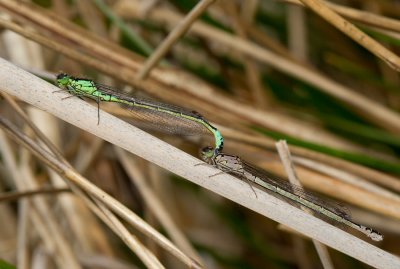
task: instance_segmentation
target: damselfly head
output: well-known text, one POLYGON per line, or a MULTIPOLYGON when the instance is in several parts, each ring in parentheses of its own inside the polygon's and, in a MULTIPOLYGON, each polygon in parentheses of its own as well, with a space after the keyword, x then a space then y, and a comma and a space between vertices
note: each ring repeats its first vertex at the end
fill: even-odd
POLYGON ((57 84, 61 86, 68 85, 69 81, 70 83, 70 78, 71 78, 68 74, 64 73, 61 73, 57 75, 57 84))
POLYGON ((202 160, 208 163, 211 161, 214 155, 214 148, 213 148, 209 146, 208 146, 206 147, 205 147, 201 150, 200 155, 202 160))

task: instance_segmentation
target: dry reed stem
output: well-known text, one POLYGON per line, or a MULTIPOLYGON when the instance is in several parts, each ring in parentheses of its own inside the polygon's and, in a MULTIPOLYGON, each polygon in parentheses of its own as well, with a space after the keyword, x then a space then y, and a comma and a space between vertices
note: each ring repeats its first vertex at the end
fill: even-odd
POLYGON ((285 46, 274 39, 265 34, 265 32, 258 27, 254 26, 248 30, 251 37, 253 39, 262 47, 268 48, 272 50, 273 52, 278 54, 291 61, 294 62, 298 63, 300 65, 311 68, 311 67, 308 63, 299 61, 300 60, 293 55, 291 53, 285 46))
POLYGON ((127 229, 115 215, 105 206, 108 204, 103 204, 100 200, 93 196, 91 196, 89 191, 88 195, 84 193, 81 189, 70 182, 67 182, 71 187, 74 193, 84 200, 86 204, 92 211, 97 216, 118 236, 122 239, 122 240, 138 257, 148 268, 164 268, 152 252, 149 251, 135 236, 130 233, 127 229))
POLYGON ((349 22, 339 15, 320 0, 299 0, 304 4, 331 24, 338 29, 375 55, 380 58, 395 70, 400 71, 400 58, 394 53, 383 46, 378 42, 362 32, 355 26, 349 22))
POLYGON ((295 6, 289 6, 287 12, 287 20, 286 18, 288 33, 288 46, 291 54, 297 59, 303 62, 307 62, 308 56, 309 55, 308 50, 308 30, 307 26, 305 10, 303 7, 295 6))
MULTIPOLYGON (((77 1, 76 3, 78 11, 78 12, 83 15, 81 17, 85 24, 91 32, 95 33, 100 36, 107 38, 108 36, 107 30, 103 22, 103 18, 100 11, 98 10, 93 2, 94 1, 77 1)), ((55 10, 58 11, 58 9, 55 10)))
MULTIPOLYGON (((370 181, 386 187, 395 191, 400 192, 400 182, 398 178, 370 168, 360 165, 338 158, 304 148, 291 145, 291 151, 297 156, 317 161, 338 169, 346 171, 349 173, 357 175, 370 181)), ((240 142, 270 150, 274 150, 274 140, 270 138, 257 134, 249 134, 240 132, 234 129, 220 126, 216 126, 223 133, 225 138, 229 138, 231 140, 240 141, 240 142)))
POLYGON ((68 182, 72 189, 78 196, 84 200, 87 207, 91 209, 93 213, 103 221, 115 234, 121 238, 124 242, 138 257, 148 268, 164 268, 154 255, 144 246, 140 242, 136 237, 131 234, 116 216, 97 199, 94 197, 90 197, 81 190, 76 186, 68 182))
MULTIPOLYGON (((219 42, 230 48, 234 49, 262 62, 266 63, 283 72, 317 87, 320 90, 348 104, 356 113, 374 123, 392 132, 400 132, 400 116, 395 112, 378 103, 323 75, 313 70, 305 68, 304 66, 277 55, 266 49, 223 31, 219 30, 200 22, 195 22, 190 30, 192 32, 207 39, 219 42)), ((262 124, 262 120, 257 116, 260 114, 253 110, 241 109, 229 102, 222 96, 215 97, 215 95, 203 94, 198 88, 191 90, 188 84, 187 89, 193 94, 203 99, 207 99, 208 103, 213 104, 233 113, 245 116, 252 121, 262 124), (227 101, 216 102, 224 99, 227 101)), ((160 24, 166 23, 170 24, 180 20, 181 16, 169 10, 159 8, 152 10, 149 14, 148 18, 160 24)), ((123 16, 130 16, 137 17, 137 7, 134 1, 120 1, 116 9, 123 16)), ((168 78, 169 84, 173 85, 182 78, 175 77, 175 76, 164 71, 158 78, 166 83, 168 78)), ((281 129, 286 126, 281 121, 272 123, 274 129, 279 125, 281 129)), ((292 133, 291 129, 286 127, 285 132, 292 133)), ((271 125, 273 115, 269 115, 269 120, 271 125)), ((293 122, 287 122, 288 126, 294 126, 293 122)), ((314 142, 320 139, 314 138, 314 142)), ((325 142, 330 140, 325 138, 325 142)), ((210 90, 203 89, 205 92, 210 90)))
POLYGON ((29 228, 28 230, 30 219, 29 221, 30 202, 24 199, 18 202, 18 225, 17 232, 18 230, 17 239, 17 268, 24 269, 29 269, 28 254, 28 246, 29 228))
POLYGON ((98 155, 104 144, 104 140, 98 138, 94 138, 91 142, 92 142, 89 148, 84 152, 77 157, 79 158, 75 160, 74 165, 75 169, 82 174, 86 174, 84 173, 89 169, 91 165, 95 160, 98 156, 98 155))
POLYGON ((131 250, 133 251, 144 264, 147 268, 152 269, 163 269, 165 268, 155 256, 152 252, 147 249, 136 237, 131 234, 128 230, 114 214, 99 200, 95 199, 97 205, 104 214, 109 221, 114 230, 131 250))
POLYGON ((17 103, 16 101, 7 94, 1 91, 1 95, 14 110, 28 125, 38 137, 41 140, 49 147, 50 151, 54 153, 55 157, 59 159, 62 159, 62 155, 52 142, 50 141, 48 137, 44 135, 28 116, 17 103))
MULTIPOLYGON (((197 85, 193 79, 185 85, 193 85, 208 91, 206 99, 215 102, 215 100, 221 101, 220 106, 212 106, 213 114, 218 114, 215 110, 221 110, 221 114, 225 114, 229 111, 236 114, 248 116, 251 121, 257 122, 261 125, 287 133, 295 136, 299 136, 305 139, 311 140, 337 147, 358 150, 354 145, 322 130, 303 123, 299 124, 292 119, 281 115, 273 111, 263 112, 244 105, 243 104, 229 99, 217 93, 211 94, 207 86, 203 84, 197 85), (228 105, 227 111, 224 106, 228 105)), ((29 30, 25 30, 19 26, 8 21, 0 19, 0 23, 6 27, 57 51, 60 51, 75 60, 86 64, 122 80, 129 84, 129 83, 149 92, 154 95, 158 96, 160 92, 166 89, 162 88, 158 84, 151 81, 134 82, 130 79, 133 74, 130 70, 120 66, 118 67, 90 57, 70 48, 70 47, 39 35, 29 30)), ((178 103, 182 96, 173 92, 169 91, 167 95, 162 95, 164 98, 169 97, 172 102, 178 103)), ((193 105, 193 107, 199 106, 197 102, 191 103, 191 99, 186 98, 185 102, 188 106, 193 105)), ((209 102, 201 104, 202 109, 206 111, 206 107, 213 105, 209 102)), ((204 96, 198 89, 194 94, 204 96)), ((182 81, 186 81, 190 78, 181 78, 182 81)), ((201 101, 201 99, 193 99, 197 101, 201 101)))
MULTIPOLYGON (((377 29, 385 30, 390 30, 396 32, 400 32, 400 21, 395 19, 375 14, 370 12, 358 10, 353 8, 346 7, 341 5, 325 1, 321 1, 333 10, 339 14, 347 18, 357 22, 363 23, 367 25, 373 26, 377 29)), ((300 5, 304 5, 298 0, 279 0, 281 1, 295 4, 300 5)))
POLYGON ((308 256, 310 255, 307 255, 308 251, 308 245, 306 245, 306 241, 304 240, 304 236, 302 239, 302 235, 297 233, 294 231, 286 227, 287 226, 283 227, 283 225, 279 225, 277 228, 282 231, 289 232, 296 235, 292 237, 292 249, 294 250, 294 254, 296 258, 298 268, 303 269, 310 268, 312 267, 310 258, 308 256))
MULTIPOLYGON (((395 39, 400 39, 400 33, 389 30, 386 30, 378 28, 374 26, 370 26, 371 29, 376 31, 377 32, 392 38, 395 39)), ((397 73, 396 71, 392 69, 393 71, 397 73)))
MULTIPOLYGON (((400 202, 397 196, 395 198, 379 195, 377 193, 368 191, 352 184, 346 183, 341 179, 339 180, 328 175, 319 173, 312 169, 304 166, 299 166, 297 169, 298 174, 301 179, 303 184, 309 189, 323 193, 342 201, 367 209, 376 213, 391 217, 396 219, 400 219, 400 202)), ((257 165, 258 167, 274 173, 283 177, 285 176, 280 162, 276 161, 276 157, 260 149, 239 143, 235 143, 235 150, 240 153, 241 157, 246 160, 257 165)))
MULTIPOLYGON (((49 250, 53 250, 57 248, 56 244, 52 241, 56 240, 53 238, 51 233, 47 230, 47 226, 45 224, 45 219, 44 219, 40 216, 36 210, 32 210, 30 213, 30 217, 33 225, 37 231, 40 237, 43 241, 44 248, 46 251, 49 250)), ((66 260, 64 256, 57 250, 56 252, 53 252, 54 261, 57 267, 63 269, 63 268, 67 269, 70 268, 70 261, 66 260)))
MULTIPOLYGON (((98 224, 92 217, 84 206, 72 196, 65 196, 58 198, 64 212, 63 215, 66 217, 72 232, 78 243, 86 251, 101 250, 105 253, 111 253, 107 241, 98 224), (89 228, 90 226, 90 232, 96 233, 95 239, 88 240, 88 237, 84 236, 85 234, 89 233, 89 228), (86 216, 84 222, 81 218, 77 219, 76 212, 80 212, 82 215, 86 216)), ((1 94, 18 114, 32 130, 36 135, 48 148, 57 159, 63 160, 63 157, 55 145, 50 140, 48 137, 51 137, 53 141, 58 139, 54 137, 59 134, 55 130, 58 128, 54 128, 54 118, 49 118, 49 115, 42 112, 36 109, 29 109, 32 120, 11 97, 4 93, 1 94), (46 126, 39 124, 42 122, 46 122, 46 126), (52 128, 53 132, 49 132, 49 128, 52 128), (35 125, 32 121, 33 120, 33 121, 39 125, 35 125), (42 133, 46 131, 46 135, 42 133), (43 130, 41 131, 38 126, 43 130), (45 119, 42 117, 48 117, 45 119)), ((53 171, 49 171, 52 181, 54 186, 61 188, 65 187, 65 182, 56 175, 53 171)))
MULTIPOLYGON (((279 155, 284 167, 289 180, 291 184, 298 186, 302 190, 304 190, 297 176, 296 171, 294 167, 288 145, 285 140, 280 140, 275 144, 279 155)), ((313 243, 316 249, 319 256, 324 269, 334 269, 333 264, 328 251, 327 247, 316 240, 312 239, 313 243)), ((306 212, 312 214, 310 209, 302 208, 306 212)))
MULTIPOLYGON (((96 55, 106 61, 117 63, 128 67, 134 70, 138 70, 142 64, 143 58, 127 51, 118 45, 96 35, 78 26, 60 18, 56 14, 32 4, 21 2, 17 2, 10 0, 0 0, 0 6, 20 18, 27 20, 34 24, 34 25, 51 33, 57 38, 61 38, 64 43, 67 39, 69 47, 70 46, 78 44, 83 47, 86 48, 89 55, 96 55)), ((2 19, 3 23, 6 20, 2 19)))
MULTIPOLYGON (((48 251, 58 253, 55 257, 55 261, 59 268, 81 268, 76 258, 67 242, 61 232, 61 230, 58 226, 54 216, 49 208, 49 206, 43 198, 44 197, 37 197, 32 202, 32 207, 30 213, 30 217, 48 251)), ((0 146, 5 163, 9 170, 15 182, 17 189, 24 190, 31 188, 35 189, 34 182, 29 171, 30 167, 19 167, 16 163, 16 159, 6 137, 3 132, 0 132, 0 146)))
MULTIPOLYGON (((255 60, 248 57, 246 55, 240 54, 245 68, 246 77, 249 90, 252 96, 252 101, 256 106, 256 107, 265 109, 268 105, 268 101, 266 92, 261 82, 261 76, 255 60)), ((240 38, 247 39, 247 29, 252 27, 249 25, 244 25, 241 20, 238 9, 237 4, 230 0, 224 0, 223 5, 225 6, 226 10, 232 21, 234 31, 240 38)), ((251 17, 246 20, 252 21, 251 17)))
MULTIPOLYGON (((98 60, 81 53, 67 45, 42 36, 30 30, 21 27, 4 19, 0 19, 0 24, 9 29, 16 32, 45 46, 60 52, 77 61, 82 62, 116 78, 120 79, 133 86, 144 90, 155 96, 159 96, 173 103, 185 103, 192 108, 201 107, 203 111, 212 110, 214 115, 222 114, 220 115, 234 114, 265 127, 273 129, 290 135, 317 142, 341 148, 354 148, 352 144, 319 128, 304 124, 299 124, 294 120, 286 116, 277 113, 271 110, 266 113, 230 99, 214 91, 207 85, 190 76, 185 73, 175 71, 173 72, 158 70, 154 70, 152 78, 145 81, 132 81, 132 77, 135 75, 134 71, 137 70, 140 63, 132 63, 132 57, 129 58, 125 53, 117 54, 112 47, 106 47, 110 52, 106 54, 114 58, 106 60, 98 60), (182 93, 197 97, 195 98, 183 98, 182 93), (123 60, 119 65, 112 65, 110 61, 118 61, 123 60), (173 87, 179 87, 173 91, 169 90, 173 87), (131 64, 125 66, 129 61, 131 64), (164 93, 168 90, 168 94, 164 93)), ((81 42, 86 45, 91 44, 93 45, 85 48, 92 52, 101 53, 98 57, 101 58, 106 55, 102 49, 92 49, 102 43, 94 38, 93 41, 81 42)), ((57 30, 65 24, 73 28, 67 21, 62 24, 55 24, 58 26, 57 30)), ((68 34, 68 38, 75 38, 75 34, 68 34)), ((88 34, 83 34, 80 39, 85 39, 88 34)), ((75 31, 82 32, 82 30, 73 29, 75 31)), ((71 31, 65 29, 66 34, 71 31)))
POLYGON ((386 189, 371 183, 361 178, 351 174, 339 169, 334 168, 328 165, 320 163, 320 162, 298 157, 293 157, 294 161, 301 166, 309 168, 317 172, 324 174, 342 181, 345 183, 353 185, 370 192, 375 194, 389 198, 400 202, 400 196, 386 189))
MULTIPOLYGON (((46 224, 45 228, 50 237, 54 237, 60 252, 63 254, 64 262, 63 266, 65 266, 68 268, 82 268, 73 250, 72 242, 67 240, 62 228, 58 221, 56 214, 51 210, 52 204, 43 197, 38 196, 32 199, 33 206, 37 209, 38 215, 46 224)), ((32 157, 31 154, 26 151, 24 153, 26 159, 20 167, 18 172, 20 173, 24 180, 23 184, 29 189, 33 189, 38 188, 38 183, 34 176, 34 172, 28 161, 32 157)))
POLYGON ((120 161, 127 174, 138 189, 142 196, 145 201, 146 205, 156 217, 158 222, 160 222, 173 241, 181 249, 199 262, 202 261, 198 252, 195 250, 186 237, 174 222, 167 210, 157 196, 150 187, 149 187, 143 174, 140 170, 136 161, 123 150, 115 146, 115 150, 120 161))
MULTIPOLYGON (((7 120, 0 118, 1 127, 18 142, 27 148, 52 169, 68 180, 66 181, 73 191, 86 201, 87 205, 106 223, 107 223, 112 230, 116 231, 117 235, 127 237, 115 229, 115 226, 111 224, 108 219, 104 218, 104 214, 100 213, 97 207, 92 206, 92 202, 87 199, 86 195, 81 192, 80 187, 87 192, 93 199, 97 199, 101 201, 110 208, 114 210, 119 216, 123 218, 134 227, 141 231, 155 240, 168 251, 190 267, 198 268, 197 263, 187 257, 163 236, 149 226, 137 216, 110 196, 96 187, 86 179, 72 169, 68 163, 65 163, 65 160, 58 160, 45 149, 36 144, 25 135, 20 133, 7 120)), ((60 260, 60 266, 70 266, 69 260, 60 260)), ((54 225, 50 221, 50 231, 54 230, 54 225)), ((3 148, 8 148, 2 143, 3 148)), ((25 177, 29 177, 29 175, 24 175, 25 177)), ((3 142, 5 139, 0 141, 3 142)))
MULTIPOLYGON (((394 218, 400 221, 400 203, 396 197, 395 199, 380 195, 343 182, 324 174, 319 174, 312 170, 304 167, 298 167, 297 172, 302 181, 305 186, 312 190, 316 190, 323 193, 326 193, 335 198, 361 207, 372 211, 376 213, 394 218), (325 184, 320 184, 322 182, 325 184)), ((280 175, 282 175, 282 169, 280 163, 273 163, 264 161, 263 163, 256 163, 261 167, 280 175)))
POLYGON ((138 74, 134 77, 139 80, 145 79, 151 71, 151 69, 155 67, 161 59, 180 38, 188 31, 191 26, 202 14, 215 0, 202 0, 188 13, 168 35, 158 47, 151 55, 137 73, 138 74))
MULTIPOLYGON (((126 234, 125 230, 115 229, 122 226, 115 222, 118 220, 114 220, 110 228, 112 228, 128 245, 133 251, 137 253, 139 258, 143 259, 143 262, 152 268, 155 265, 160 263, 154 257, 150 257, 150 261, 147 257, 151 254, 148 250, 140 251, 141 250, 136 248, 141 246, 140 245, 135 238, 133 238, 130 234, 126 234), (144 255, 143 253, 148 253, 144 255)), ((45 151, 45 153, 57 158, 62 162, 63 162, 66 167, 70 168, 70 165, 65 161, 63 157, 54 153, 50 154, 49 152, 45 151), (51 154, 55 154, 54 156, 51 154)), ((22 115, 24 119, 32 125, 31 123, 24 113, 17 106, 17 111, 22 115)), ((52 146, 46 138, 45 141, 49 148, 53 148, 54 151, 57 152, 57 149, 52 146)), ((39 137, 43 137, 40 131, 34 126, 33 127, 39 137)), ((74 191, 80 191, 75 188, 71 186, 74 191)), ((172 245, 169 245, 170 249, 173 249, 172 245)), ((95 213, 98 213, 98 211, 94 210, 95 213)), ((4 92, 3 95, 7 95, 4 92)), ((102 218, 102 215, 98 216, 102 218)), ((156 266, 157 269, 160 266, 156 266)), ((11 102, 12 103, 15 105, 15 103, 11 102)), ((84 195, 82 195, 84 199, 84 195)), ((93 209, 93 205, 91 208, 93 209)), ((161 237, 161 241, 163 240, 161 237)), ((177 253, 178 251, 174 251, 177 253)), ((190 261, 190 259, 186 259, 188 260, 190 261)), ((193 266, 196 267, 197 265, 193 266)))
POLYGON ((20 200, 22 198, 38 195, 49 194, 53 194, 51 195, 58 194, 64 192, 70 192, 70 188, 43 188, 41 189, 25 191, 14 191, 2 193, 0 195, 0 203, 3 202, 7 201, 7 202, 16 200, 20 200))
MULTIPOLYGON (((47 111, 64 120, 79 127, 146 159, 176 174, 196 183, 276 221, 284 224, 321 242, 373 266, 380 268, 400 268, 400 259, 372 245, 326 223, 260 190, 256 189, 258 198, 256 200, 250 189, 243 187, 247 184, 229 175, 221 175, 212 178, 208 177, 220 171, 214 168, 202 165, 198 166, 199 160, 102 111, 100 111, 102 122, 97 126, 97 109, 77 98, 71 98, 64 100, 57 94, 52 93, 57 88, 14 66, 4 60, 0 59, 0 89, 22 100, 47 111)), ((127 221, 131 221, 135 217, 114 199, 88 182, 78 174, 66 167, 63 173, 68 178, 95 197, 105 203, 116 213, 127 221)))
MULTIPOLYGON (((101 245, 107 245, 105 237, 102 233, 98 223, 82 204, 70 195, 58 196, 58 203, 63 211, 62 215, 64 216, 67 222, 66 226, 70 227, 71 236, 76 239, 76 243, 80 246, 82 250, 91 251, 99 251, 101 245), (97 232, 96 237, 91 237, 85 236, 89 231, 93 233, 97 232), (80 212, 84 216, 88 216, 84 219, 78 218, 76 212, 80 212)), ((24 119, 27 124, 49 148, 57 158, 63 158, 54 145, 60 146, 60 136, 58 132, 57 123, 56 119, 50 115, 32 107, 28 108, 29 117, 19 108, 17 108, 17 104, 10 99, 6 99, 14 108, 17 113, 24 119), (50 138, 54 142, 50 143, 50 138), (31 123, 35 120, 35 124, 31 123)), ((25 66, 33 66, 40 68, 44 68, 43 56, 41 47, 34 43, 13 32, 9 32, 7 40, 13 39, 7 42, 7 50, 12 61, 25 66)), ((65 187, 65 182, 57 175, 53 171, 49 171, 49 175, 54 186, 65 187)))

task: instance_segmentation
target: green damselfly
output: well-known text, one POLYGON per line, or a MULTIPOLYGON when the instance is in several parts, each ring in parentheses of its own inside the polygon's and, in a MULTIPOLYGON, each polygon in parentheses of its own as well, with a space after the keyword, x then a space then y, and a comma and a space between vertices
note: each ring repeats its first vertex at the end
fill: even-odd
POLYGON ((290 184, 290 182, 268 172, 254 167, 250 165, 237 156, 220 153, 215 155, 211 147, 205 147, 201 153, 201 158, 206 162, 225 172, 235 176, 250 183, 253 183, 270 192, 278 197, 290 202, 297 206, 304 207, 316 213, 316 216, 320 216, 334 222, 339 223, 356 230, 364 234, 375 241, 380 241, 384 238, 379 232, 355 222, 351 220, 350 216, 342 206, 325 202, 315 194, 310 192, 306 192, 301 188, 295 185, 290 184))
POLYGON ((166 121, 170 120, 180 122, 183 126, 188 126, 196 130, 200 133, 208 132, 214 136, 215 142, 214 154, 216 155, 223 149, 224 141, 223 137, 219 130, 212 125, 201 115, 195 111, 186 110, 180 107, 128 95, 117 91, 111 87, 96 83, 90 79, 76 78, 64 73, 62 73, 57 76, 56 82, 59 87, 65 89, 72 95, 80 97, 87 97, 96 101, 99 107, 100 102, 112 102, 121 104, 127 106, 130 110, 139 112, 166 121))

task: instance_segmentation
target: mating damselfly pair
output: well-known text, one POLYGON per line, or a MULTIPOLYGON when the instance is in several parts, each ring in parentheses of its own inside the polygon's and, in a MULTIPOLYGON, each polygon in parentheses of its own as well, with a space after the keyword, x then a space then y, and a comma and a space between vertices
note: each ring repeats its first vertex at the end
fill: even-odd
POLYGON ((186 126, 193 127, 195 131, 200 133, 207 132, 211 133, 214 137, 215 141, 215 148, 207 147, 202 150, 201 156, 204 161, 227 173, 231 174, 242 180, 245 180, 260 187, 268 192, 272 193, 285 200, 311 210, 319 216, 355 229, 376 241, 380 241, 384 238, 379 232, 367 227, 356 223, 352 221, 347 213, 340 206, 328 204, 315 196, 315 195, 297 188, 288 182, 259 169, 255 168, 236 156, 222 153, 224 143, 224 139, 220 131, 208 122, 205 118, 195 111, 190 111, 176 106, 136 97, 121 93, 108 86, 96 83, 93 80, 78 78, 62 73, 57 76, 57 82, 58 86, 66 90, 71 94, 80 97, 87 97, 96 101, 98 105, 102 102, 114 102, 125 106, 130 110, 149 115, 154 118, 170 121, 177 121, 186 126))

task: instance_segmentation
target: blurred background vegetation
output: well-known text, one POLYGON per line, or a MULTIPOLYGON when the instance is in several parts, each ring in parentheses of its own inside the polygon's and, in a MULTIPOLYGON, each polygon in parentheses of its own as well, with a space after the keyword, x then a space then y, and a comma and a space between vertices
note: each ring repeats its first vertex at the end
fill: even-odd
MULTIPOLYGON (((225 152, 243 157, 249 162, 285 177, 273 142, 282 138, 288 141, 300 179, 306 187, 346 204, 356 221, 375 228, 386 236, 377 246, 399 256, 400 220, 400 164, 400 96, 398 67, 391 65, 369 46, 355 41, 311 10, 294 1, 275 0, 215 1, 191 24, 187 33, 179 37, 150 75, 141 82, 136 76, 146 61, 174 28, 200 2, 193 0, 150 1, 128 0, 102 1, 38 0, 34 1, 0 1, 1 27, 0 56, 40 76, 45 72, 53 74, 63 71, 78 77, 86 77, 122 90, 133 90, 135 94, 148 96, 199 112, 220 129, 226 140, 225 152), (29 42, 16 32, 34 41, 29 42)), ((178 229, 185 235, 206 268, 323 268, 311 241, 294 234, 278 224, 140 159, 136 159, 134 163, 178 229)), ((41 115, 35 122, 53 131, 53 141, 71 163, 90 180, 141 216, 149 223, 168 236, 169 232, 149 208, 143 193, 121 163, 120 157, 113 146, 61 121, 41 115)), ((67 239, 84 268, 145 268, 142 264, 107 227, 92 217, 83 205, 63 206, 62 198, 70 195, 58 193, 44 197, 67 239)), ((394 54, 398 54, 400 42, 400 2, 395 0, 334 0, 328 6, 394 54)), ((21 221, 20 204, 6 200, 1 207, 2 221, 0 258, 17 265, 17 223, 21 221)), ((181 136, 160 133, 158 128, 149 131, 196 157, 200 148, 213 142, 211 137, 181 136)), ((55 185, 43 163, 28 157, 13 143, 17 163, 26 160, 39 189, 55 185)), ((28 249, 31 265, 44 260, 51 269, 55 261, 44 245, 40 233, 30 229, 28 249)), ((334 250, 328 249, 335 268, 368 268, 368 266, 334 250)), ((148 239, 138 235, 167 268, 185 268, 148 239)), ((7 164, 2 162, 0 187, 4 193, 22 190, 15 186, 7 164)), ((1 114, 21 127, 25 127, 7 103, 2 99, 1 114)), ((101 107, 117 114, 122 111, 106 104, 101 107)), ((35 113, 31 107, 23 106, 33 118, 35 113)))

